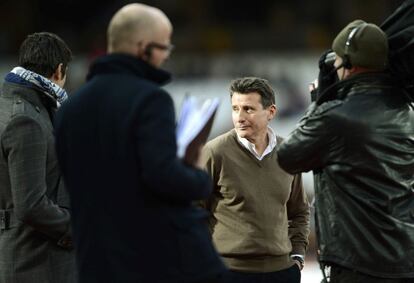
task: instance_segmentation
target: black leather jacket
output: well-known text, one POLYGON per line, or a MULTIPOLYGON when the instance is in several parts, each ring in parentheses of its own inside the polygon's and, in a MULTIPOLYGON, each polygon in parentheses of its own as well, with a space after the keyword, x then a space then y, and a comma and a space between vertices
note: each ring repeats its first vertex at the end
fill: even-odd
POLYGON ((332 263, 378 277, 393 278, 414 278, 414 114, 401 90, 393 85, 386 74, 372 74, 356 75, 349 84, 338 91, 338 99, 332 100, 317 106, 314 103, 299 125, 278 148, 279 165, 291 174, 313 170, 315 183, 315 204, 317 224, 317 233, 321 262, 332 263))

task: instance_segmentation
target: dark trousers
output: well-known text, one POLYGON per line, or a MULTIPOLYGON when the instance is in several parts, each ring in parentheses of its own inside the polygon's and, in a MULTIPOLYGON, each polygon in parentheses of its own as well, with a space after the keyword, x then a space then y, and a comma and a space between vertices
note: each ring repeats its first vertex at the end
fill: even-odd
POLYGON ((264 273, 251 273, 245 272, 229 271, 222 275, 220 283, 300 283, 301 277, 301 273, 299 268, 295 263, 293 266, 287 269, 282 270, 274 272, 264 273))
POLYGON ((330 283, 410 283, 414 282, 414 278, 400 279, 391 279, 375 277, 355 271, 336 265, 332 265, 330 273, 330 283))

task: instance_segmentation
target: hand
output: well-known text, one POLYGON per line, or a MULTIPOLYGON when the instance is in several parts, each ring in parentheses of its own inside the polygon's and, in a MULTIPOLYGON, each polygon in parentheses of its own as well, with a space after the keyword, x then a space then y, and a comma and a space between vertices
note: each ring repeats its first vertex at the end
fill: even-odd
POLYGON ((300 270, 303 270, 304 266, 304 263, 302 263, 298 260, 294 260, 295 264, 299 267, 300 270))
POLYGON ((292 255, 294 256, 291 256, 292 260, 296 263, 294 264, 297 264, 300 270, 302 270, 304 266, 304 259, 300 256, 296 255, 292 255))
POLYGON ((201 156, 201 152, 203 147, 203 145, 198 145, 190 144, 187 149, 186 153, 184 157, 184 162, 187 164, 199 169, 203 169, 203 165, 201 156))
POLYGON ((202 158, 202 153, 203 145, 200 145, 198 149, 198 153, 197 160, 194 162, 193 166, 199 169, 203 170, 204 168, 204 164, 202 158))
POLYGON ((323 53, 319 59, 318 65, 319 67, 319 71, 317 88, 316 93, 312 99, 316 99, 311 101, 313 101, 317 100, 325 91, 325 90, 338 81, 338 80, 334 65, 330 57, 334 56, 333 55, 332 52, 334 52, 330 49, 323 53), (327 60, 327 56, 329 60, 327 60))

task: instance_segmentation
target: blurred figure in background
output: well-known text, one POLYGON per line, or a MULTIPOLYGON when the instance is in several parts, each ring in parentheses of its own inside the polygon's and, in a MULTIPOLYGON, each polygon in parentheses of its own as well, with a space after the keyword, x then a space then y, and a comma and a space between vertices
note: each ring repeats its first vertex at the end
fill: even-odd
POLYGON ((19 65, 6 75, 0 100, 0 282, 39 283, 75 282, 75 256, 72 246, 70 223, 69 198, 65 190, 55 151, 52 120, 56 110, 67 97, 64 88, 67 68, 72 56, 70 50, 64 41, 55 34, 45 32, 30 34, 21 45, 19 55, 19 65))
POLYGON ((230 91, 234 129, 208 142, 203 151, 203 157, 206 169, 213 179, 214 185, 213 195, 203 204, 212 213, 209 222, 214 243, 230 270, 223 278, 223 283, 287 282, 300 282, 300 271, 303 267, 304 257, 308 242, 309 226, 309 207, 300 174, 291 175, 282 170, 278 165, 275 148, 282 140, 268 125, 276 114, 275 97, 274 92, 266 80, 252 77, 233 80, 230 91))
POLYGON ((360 20, 356 20, 347 25, 336 37, 332 46, 336 56, 335 63, 330 69, 326 68, 326 75, 337 73, 339 81, 327 87, 313 104, 297 128, 280 146, 278 153, 280 166, 292 174, 312 170, 315 178, 315 202, 319 257, 322 267, 330 267, 330 282, 375 283, 414 282, 414 114, 402 89, 386 71, 388 61, 388 41, 386 35, 378 26, 360 20))
POLYGON ((86 83, 59 111, 56 119, 57 149, 59 159, 70 194, 73 207, 73 225, 80 279, 81 283, 106 282, 141 282, 164 283, 213 282, 225 268, 211 242, 205 220, 207 212, 192 206, 191 202, 208 197, 211 192, 211 182, 209 176, 194 164, 186 164, 176 158, 175 122, 173 101, 167 92, 159 87, 170 80, 170 74, 159 68, 170 54, 172 46, 170 42, 173 27, 166 15, 159 9, 141 4, 129 4, 120 9, 113 17, 108 28, 108 54, 96 60, 91 67, 86 83))

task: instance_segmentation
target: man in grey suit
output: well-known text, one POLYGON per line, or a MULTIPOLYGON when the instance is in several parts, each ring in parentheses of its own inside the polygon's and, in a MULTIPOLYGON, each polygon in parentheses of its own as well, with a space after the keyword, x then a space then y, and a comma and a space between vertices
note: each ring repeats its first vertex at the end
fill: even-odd
POLYGON ((50 283, 75 282, 75 261, 72 246, 70 223, 69 200, 63 184, 55 153, 52 119, 55 111, 68 96, 63 88, 66 78, 67 65, 71 59, 71 51, 62 39, 51 33, 42 32, 29 35, 21 45, 19 55, 19 66, 6 75, 0 98, 0 283, 50 283))

